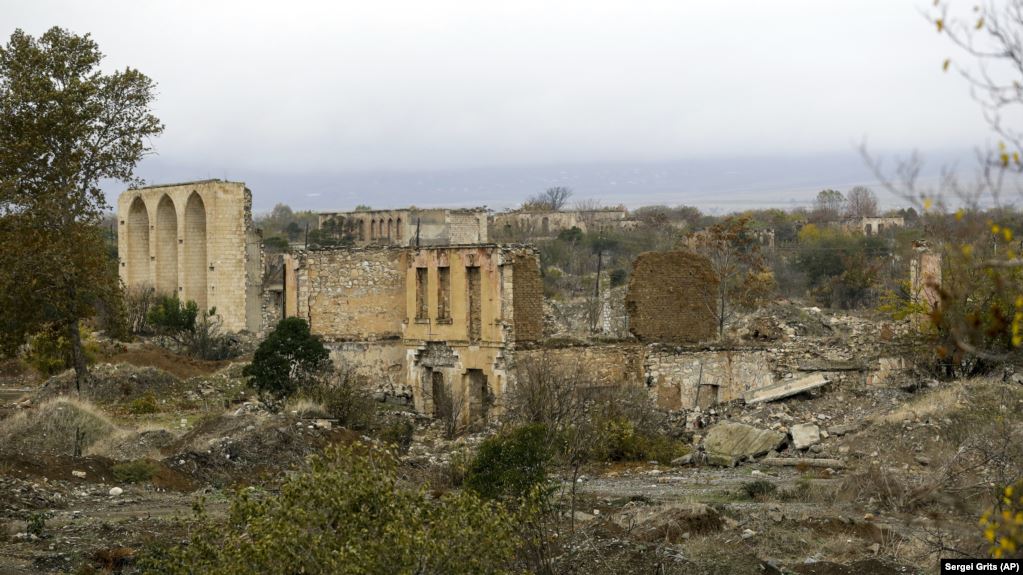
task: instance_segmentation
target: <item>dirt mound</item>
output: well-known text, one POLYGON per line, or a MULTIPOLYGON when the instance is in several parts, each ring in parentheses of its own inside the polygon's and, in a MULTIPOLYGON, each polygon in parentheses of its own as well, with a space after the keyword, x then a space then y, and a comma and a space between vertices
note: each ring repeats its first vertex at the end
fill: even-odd
MULTIPOLYGON (((108 404, 123 401, 130 401, 151 392, 158 397, 172 396, 185 390, 179 379, 161 369, 152 367, 141 367, 125 364, 99 364, 90 370, 93 381, 81 389, 82 397, 101 404, 108 404)), ((70 370, 49 379, 38 393, 38 399, 44 399, 69 393, 75 391, 74 374, 70 370)))
POLYGON ((263 475, 269 475, 302 464, 307 456, 334 442, 355 440, 355 434, 342 429, 327 429, 316 426, 313 422, 280 414, 276 415, 240 411, 236 413, 230 413, 208 419, 162 451, 168 454, 164 461, 170 467, 187 474, 202 482, 223 485, 240 481, 247 482, 259 481, 263 475))
MULTIPOLYGON (((123 485, 123 481, 119 480, 115 469, 121 462, 102 456, 73 457, 64 455, 52 456, 48 455, 36 456, 21 455, 4 458, 4 471, 8 478, 0 477, 0 487, 4 481, 46 480, 46 490, 38 489, 39 498, 47 494, 61 501, 60 495, 51 495, 56 485, 61 482, 65 485, 89 484, 123 485)), ((151 476, 145 481, 157 488, 188 492, 195 489, 195 483, 187 476, 158 461, 147 460, 151 476)))
POLYGON ((65 397, 60 397, 44 403, 34 410, 26 410, 0 421, 0 453, 8 454, 53 455, 73 455, 83 453, 92 445, 116 432, 118 428, 88 402, 65 397))
POLYGON ((165 429, 148 429, 139 431, 125 431, 111 436, 95 445, 91 450, 94 453, 118 460, 132 460, 146 458, 162 458, 161 450, 173 444, 177 439, 176 435, 165 429))
POLYGON ((176 354, 164 348, 149 344, 144 344, 110 356, 104 359, 113 364, 128 364, 140 367, 155 367, 182 380, 197 376, 211 374, 230 364, 233 360, 209 361, 197 359, 182 355, 176 354))

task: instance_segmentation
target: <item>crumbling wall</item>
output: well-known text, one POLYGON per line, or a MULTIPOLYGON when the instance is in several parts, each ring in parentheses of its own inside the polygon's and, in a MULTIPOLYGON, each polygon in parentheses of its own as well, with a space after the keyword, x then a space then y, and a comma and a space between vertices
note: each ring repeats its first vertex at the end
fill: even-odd
POLYGON ((717 334, 717 322, 714 313, 718 281, 707 258, 687 251, 651 252, 641 254, 635 261, 626 296, 626 307, 629 318, 629 331, 643 342, 694 343, 714 339, 717 334))
POLYGON ((401 337, 406 305, 404 251, 396 247, 378 247, 374 248, 338 249, 311 251, 299 255, 300 264, 295 279, 296 284, 297 314, 309 321, 311 331, 330 341, 355 341, 397 339, 401 337))
POLYGON ((647 378, 652 384, 654 397, 659 407, 667 410, 690 409, 698 406, 703 407, 742 398, 746 391, 771 385, 775 382, 771 367, 773 362, 769 352, 753 350, 715 350, 693 351, 667 346, 649 346, 645 355, 643 368, 647 378))
POLYGON ((590 346, 545 347, 526 350, 516 350, 515 355, 516 364, 533 361, 539 361, 545 357, 553 361, 555 365, 563 366, 571 371, 578 366, 590 383, 597 386, 620 385, 643 385, 646 380, 644 370, 645 347, 638 344, 607 344, 590 346))
POLYGON ((527 253, 517 253, 512 256, 512 300, 514 332, 514 340, 522 342, 537 341, 542 338, 544 325, 543 294, 543 283, 540 273, 538 255, 534 252, 527 253))
POLYGON ((335 342, 327 345, 330 352, 330 356, 336 367, 352 369, 371 389, 378 399, 411 406, 413 394, 412 387, 406 379, 404 365, 405 349, 399 340, 386 342, 335 342))

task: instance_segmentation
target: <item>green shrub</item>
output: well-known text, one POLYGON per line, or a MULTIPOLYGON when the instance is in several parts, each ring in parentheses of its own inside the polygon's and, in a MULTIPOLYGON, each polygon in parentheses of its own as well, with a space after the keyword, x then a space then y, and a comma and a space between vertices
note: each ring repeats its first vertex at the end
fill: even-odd
POLYGON ((143 460, 134 461, 117 464, 112 467, 112 473, 117 480, 124 483, 138 483, 148 481, 155 475, 158 470, 158 465, 151 461, 143 460))
POLYGON ((197 303, 191 300, 184 303, 175 295, 169 296, 159 296, 148 312, 148 323, 160 333, 164 335, 170 335, 194 330, 199 311, 197 303))
POLYGON ((129 412, 136 415, 157 413, 159 411, 155 394, 152 392, 147 392, 146 394, 133 400, 129 405, 129 412))
POLYGON ((628 277, 628 273, 625 269, 619 268, 611 271, 610 277, 610 282, 612 287, 617 287, 625 284, 628 277))
POLYGON ((425 489, 411 490, 398 485, 396 459, 390 453, 358 445, 330 447, 324 454, 310 458, 308 469, 287 477, 275 495, 246 489, 233 495, 226 521, 213 520, 198 509, 197 524, 187 545, 147 548, 141 555, 138 566, 141 573, 232 575, 255 573, 316 573, 341 575, 379 573, 442 573, 455 575, 512 573, 518 539, 512 515, 499 503, 485 502, 469 490, 432 498, 425 489))
POLYGON ((608 428, 607 439, 607 457, 613 461, 648 461, 653 460, 666 463, 689 452, 689 448, 684 443, 666 436, 638 429, 632 421, 623 417, 611 418, 607 423, 608 428))
POLYGON ((487 439, 481 444, 475 457, 467 469, 464 481, 465 487, 489 499, 525 497, 533 488, 546 482, 552 455, 548 443, 548 434, 546 426, 539 424, 532 424, 523 426, 487 439))
POLYGON ((377 434, 379 439, 389 444, 396 446, 401 453, 406 453, 412 444, 415 427, 408 419, 401 419, 390 424, 382 428, 377 434))
POLYGON ((46 526, 47 516, 46 512, 35 512, 30 515, 27 521, 26 532, 37 537, 42 537, 46 526))
POLYGON ((762 479, 744 483, 742 486, 742 491, 748 498, 759 501, 772 498, 777 494, 778 490, 777 486, 770 481, 762 479))
MULTIPOLYGON (((71 367, 73 363, 72 350, 67 334, 53 326, 48 327, 31 337, 24 358, 27 363, 43 376, 49 377, 71 367)), ((88 330, 82 329, 81 333, 82 341, 82 349, 87 365, 95 362, 99 347, 88 330)))
POLYGON ((270 396, 278 400, 289 397, 301 389, 308 389, 330 365, 329 354, 318 337, 311 334, 308 323, 303 319, 294 317, 281 320, 275 328, 259 346, 254 355, 252 363, 243 370, 243 374, 247 377, 249 385, 264 395, 270 396))

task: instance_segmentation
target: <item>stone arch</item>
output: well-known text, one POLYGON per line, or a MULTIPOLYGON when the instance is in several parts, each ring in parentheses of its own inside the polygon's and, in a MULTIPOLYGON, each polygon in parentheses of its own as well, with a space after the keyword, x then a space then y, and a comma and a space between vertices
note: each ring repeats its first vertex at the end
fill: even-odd
POLYGON ((400 242, 403 238, 402 221, 400 217, 396 219, 396 224, 395 233, 396 231, 395 239, 400 242))
POLYGON ((371 219, 370 224, 370 240, 376 239, 377 235, 377 222, 375 219, 371 219))
POLYGON ((176 295, 178 291, 178 263, 177 258, 178 250, 177 215, 174 204, 170 197, 164 194, 159 201, 156 212, 156 239, 155 243, 156 255, 156 288, 158 292, 168 295, 176 295))
POLYGON ((150 260, 150 230, 149 215, 144 202, 141 197, 135 197, 130 206, 126 222, 127 252, 125 256, 125 263, 127 270, 127 285, 147 284, 152 282, 150 260))
POLYGON ((393 238, 392 232, 393 234, 393 220, 392 218, 388 218, 387 223, 387 232, 386 236, 389 241, 393 238))
POLYGON ((550 227, 549 218, 546 216, 544 216, 541 221, 542 234, 546 236, 550 233, 550 227))
POLYGON ((364 219, 360 219, 358 223, 358 237, 360 241, 366 241, 366 223, 364 219))
POLYGON ((203 201, 197 192, 193 192, 187 200, 184 213, 184 249, 182 266, 183 274, 183 299, 196 301, 200 310, 206 311, 207 307, 207 234, 206 209, 203 201))

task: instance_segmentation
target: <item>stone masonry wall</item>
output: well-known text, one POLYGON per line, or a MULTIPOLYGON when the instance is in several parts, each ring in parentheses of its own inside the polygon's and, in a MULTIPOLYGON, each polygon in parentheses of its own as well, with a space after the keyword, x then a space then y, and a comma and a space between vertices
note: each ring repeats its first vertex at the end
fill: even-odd
POLYGON ((402 323, 405 318, 405 268, 402 248, 377 248, 312 251, 299 254, 300 265, 296 275, 298 315, 309 320, 311 331, 331 341, 398 339, 402 334, 402 323))
POLYGON ((626 296, 626 307, 629 318, 629 329, 641 342, 695 343, 712 339, 717 336, 717 324, 714 313, 717 280, 708 259, 699 255, 684 251, 650 252, 642 254, 635 261, 626 296))

